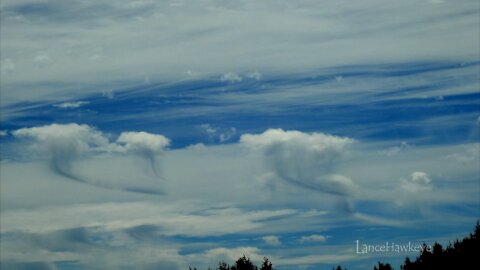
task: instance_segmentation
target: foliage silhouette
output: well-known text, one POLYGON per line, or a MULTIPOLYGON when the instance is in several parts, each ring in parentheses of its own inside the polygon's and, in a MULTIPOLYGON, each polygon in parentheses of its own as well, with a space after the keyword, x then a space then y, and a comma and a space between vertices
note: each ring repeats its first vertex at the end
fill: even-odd
MULTIPOLYGON (((235 263, 236 264, 231 266, 227 264, 227 263, 223 261, 219 262, 219 266, 218 266, 217 270, 275 270, 275 268, 273 268, 273 264, 269 261, 269 259, 265 257, 262 264, 260 268, 254 265, 252 261, 247 257, 244 255, 238 259, 235 263)), ((197 268, 193 268, 189 267, 189 270, 197 270, 197 268)))
POLYGON ((431 250, 424 248, 418 257, 413 262, 407 257, 404 263, 401 267, 402 270, 418 270, 447 269, 480 269, 480 261, 478 258, 478 254, 480 254, 480 242, 479 238, 480 230, 480 224, 477 222, 474 232, 460 241, 456 240, 453 244, 451 242, 445 249, 438 243, 434 244, 431 250))
POLYGON ((384 264, 380 262, 378 262, 378 267, 376 266, 374 266, 374 270, 393 270, 390 264, 389 263, 385 264, 384 264))
MULTIPOLYGON (((480 269, 480 259, 478 258, 480 253, 480 225, 478 221, 473 232, 460 241, 458 240, 444 248, 439 243, 435 243, 430 250, 425 243, 423 249, 413 262, 408 256, 400 267, 401 270, 427 270, 450 269, 480 269)), ((217 270, 276 270, 266 256, 260 268, 254 265, 250 259, 244 255, 237 260, 234 265, 230 266, 225 262, 220 262, 217 270)), ((378 265, 374 266, 373 270, 393 270, 392 266, 388 263, 378 262, 378 265)), ((346 268, 342 269, 341 265, 331 270, 347 270, 346 268)), ((189 267, 190 270, 196 270, 198 269, 189 267)))

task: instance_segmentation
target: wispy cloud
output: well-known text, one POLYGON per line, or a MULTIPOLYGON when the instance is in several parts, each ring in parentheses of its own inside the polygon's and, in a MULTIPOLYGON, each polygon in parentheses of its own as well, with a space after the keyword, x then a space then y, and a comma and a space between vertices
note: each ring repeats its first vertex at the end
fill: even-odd
MULTIPOLYGON (((334 3, 322 2, 284 3, 248 1, 236 4, 231 4, 220 1, 205 2, 187 1, 180 5, 174 1, 156 2, 144 2, 132 5, 125 2, 97 1, 86 1, 63 4, 48 2, 37 3, 33 1, 4 1, 2 8, 2 38, 5 42, 2 48, 2 60, 15 65, 2 65, 2 71, 9 72, 2 82, 5 102, 15 100, 19 97, 39 96, 38 89, 41 84, 43 94, 63 92, 76 93, 76 88, 62 89, 51 83, 83 84, 91 86, 109 84, 118 88, 126 82, 140 82, 146 77, 183 79, 188 70, 197 70, 206 76, 247 73, 256 70, 261 73, 296 73, 322 67, 356 64, 459 59, 464 61, 478 58, 478 40, 475 26, 477 22, 476 5, 475 1, 445 2, 434 5, 426 1, 405 1, 392 3, 370 0, 359 5, 344 1, 334 3), (26 85, 37 85, 36 90, 25 87, 15 94, 12 90, 26 85), (37 36, 31 33, 50 33, 37 36), (104 61, 107 59, 121 59, 118 61, 104 61)), ((227 77, 234 81, 238 81, 239 75, 227 77)))
POLYGON ((58 104, 55 104, 54 106, 59 108, 66 109, 73 109, 81 107, 81 106, 89 104, 89 102, 87 101, 76 101, 74 102, 66 102, 58 104))
POLYGON ((303 236, 300 239, 301 242, 325 242, 327 239, 328 238, 322 235, 313 234, 315 235, 303 236))
POLYGON ((267 244, 271 246, 277 246, 281 245, 281 242, 278 236, 273 235, 270 235, 262 237, 262 240, 267 244))
POLYGON ((1 267, 16 269, 34 268, 49 269, 68 267, 84 269, 181 269, 214 267, 221 259, 230 263, 245 254, 258 263, 267 255, 278 269, 329 268, 335 263, 370 270, 378 258, 357 256, 353 249, 354 239, 397 240, 410 236, 421 242, 435 238, 446 239, 445 231, 467 232, 478 217, 479 111, 478 1, 320 1, 152 1, 148 0, 122 1, 93 0, 65 2, 60 1, 4 0, 1 8, 0 153, 1 204, 0 221, 1 267))

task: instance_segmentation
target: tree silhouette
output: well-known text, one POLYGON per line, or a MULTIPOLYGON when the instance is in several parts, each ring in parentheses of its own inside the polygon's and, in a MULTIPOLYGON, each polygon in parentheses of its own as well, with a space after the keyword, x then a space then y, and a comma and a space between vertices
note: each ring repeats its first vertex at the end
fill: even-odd
POLYGON ((229 269, 234 270, 258 270, 257 266, 256 266, 251 262, 249 258, 244 255, 236 261, 235 266, 233 266, 229 269))
MULTIPOLYGON (((453 244, 451 242, 445 249, 437 242, 430 248, 424 243, 422 250, 413 262, 408 256, 399 269, 406 270, 427 270, 450 269, 480 269, 480 262, 479 258, 480 250, 480 225, 478 221, 473 233, 461 240, 455 240, 453 244)), ((260 268, 254 265, 250 259, 244 255, 237 260, 233 266, 229 266, 225 261, 220 262, 217 270, 275 270, 269 259, 265 257, 263 262, 260 268)), ((378 262, 378 265, 374 266, 373 270, 393 270, 392 266, 388 263, 378 262)), ((346 270, 340 266, 331 269, 333 270, 346 270)), ((189 267, 189 270, 198 270, 195 268, 189 267)))
POLYGON ((227 262, 221 261, 223 262, 219 262, 219 265, 218 270, 229 270, 231 269, 229 265, 227 264, 225 263, 227 262))
POLYGON ((270 262, 268 258, 264 257, 264 260, 260 269, 261 270, 276 270, 273 267, 272 263, 270 262))
POLYGON ((378 267, 376 266, 374 266, 374 270, 393 270, 390 264, 389 263, 385 264, 384 264, 380 262, 378 262, 378 267))
POLYGON ((480 261, 477 254, 480 254, 480 240, 479 242, 480 226, 478 222, 477 223, 474 232, 460 241, 456 240, 453 244, 451 242, 445 249, 438 243, 434 244, 431 250, 427 249, 425 244, 420 254, 413 263, 407 256, 404 263, 401 267, 402 270, 422 270, 445 269, 476 269, 480 268, 480 261))

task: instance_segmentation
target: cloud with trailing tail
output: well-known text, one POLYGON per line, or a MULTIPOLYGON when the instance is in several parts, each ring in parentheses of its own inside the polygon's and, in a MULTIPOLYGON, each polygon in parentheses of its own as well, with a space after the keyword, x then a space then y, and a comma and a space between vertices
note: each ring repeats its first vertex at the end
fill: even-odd
POLYGON ((116 142, 120 147, 119 149, 123 152, 127 153, 131 153, 139 155, 149 161, 151 168, 156 176, 159 176, 159 171, 157 159, 157 156, 162 153, 165 149, 170 143, 169 139, 162 135, 157 134, 153 134, 145 132, 122 132, 116 142))
MULTIPOLYGON (((306 133, 298 131, 285 131, 281 129, 269 129, 260 134, 245 134, 241 136, 240 143, 254 149, 262 151, 265 162, 269 169, 273 171, 278 178, 296 186, 307 189, 326 194, 330 194, 345 198, 351 195, 355 186, 352 180, 348 177, 337 172, 337 167, 345 157, 347 147, 354 142, 352 139, 339 137, 320 133, 306 133)), ((352 206, 345 200, 346 210, 351 211, 352 206)))
POLYGON ((75 163, 81 159, 92 157, 98 154, 114 154, 118 153, 129 154, 138 154, 147 159, 153 171, 157 176, 158 172, 156 156, 169 144, 169 140, 165 136, 143 132, 125 132, 120 135, 116 142, 112 143, 105 134, 90 126, 83 124, 69 123, 71 124, 54 124, 35 127, 23 128, 13 131, 12 133, 14 137, 32 140, 31 148, 37 153, 42 156, 47 155, 50 163, 50 167, 54 172, 71 180, 103 188, 117 190, 149 194, 163 194, 163 191, 156 187, 146 187, 132 183, 127 184, 123 183, 109 181, 99 178, 91 177, 87 177, 75 170, 75 163))

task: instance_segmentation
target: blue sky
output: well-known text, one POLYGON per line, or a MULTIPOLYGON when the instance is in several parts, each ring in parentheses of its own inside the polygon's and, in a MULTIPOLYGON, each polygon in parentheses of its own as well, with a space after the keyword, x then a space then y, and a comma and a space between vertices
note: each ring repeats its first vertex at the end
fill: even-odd
POLYGON ((446 243, 469 233, 480 216, 479 187, 480 100, 479 1, 294 1, 105 1, 6 1, 1 1, 0 181, 0 262, 10 269, 178 269, 215 267, 220 260, 231 262, 244 254, 258 262, 267 255, 278 269, 329 269, 339 264, 351 269, 371 269, 378 260, 390 262, 396 267, 412 252, 356 254, 356 240, 368 244, 446 243))

